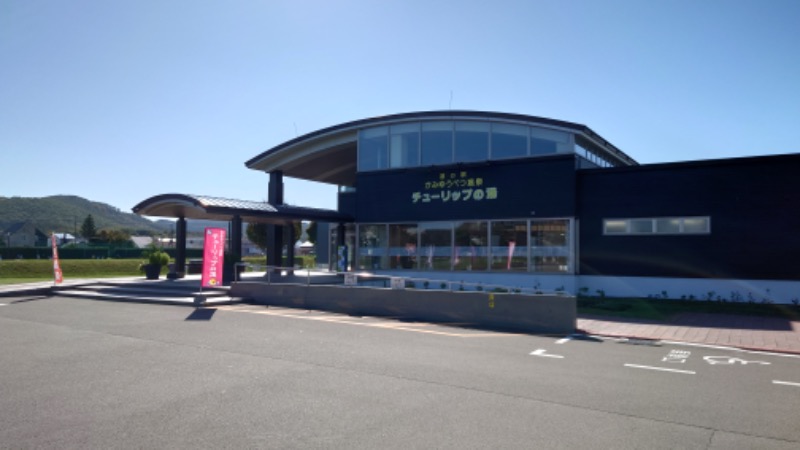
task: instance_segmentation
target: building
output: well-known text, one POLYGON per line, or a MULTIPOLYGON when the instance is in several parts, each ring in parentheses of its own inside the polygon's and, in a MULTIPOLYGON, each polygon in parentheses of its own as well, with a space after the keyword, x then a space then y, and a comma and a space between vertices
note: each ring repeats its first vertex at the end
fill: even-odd
MULTIPOLYGON (((319 241, 318 258, 335 264, 338 247, 346 245, 350 269, 412 277, 486 283, 605 295, 790 302, 800 297, 800 232, 800 210, 795 206, 800 195, 800 154, 642 165, 585 125, 524 115, 468 111, 438 111, 400 114, 353 121, 309 133, 273 147, 246 162, 246 167, 270 174, 268 205, 283 206, 283 176, 339 185, 337 212, 329 212, 332 225, 319 241)), ((273 245, 281 249, 278 232, 273 245)), ((302 220, 324 220, 303 216, 302 220)))
POLYGON ((43 232, 34 226, 32 222, 28 221, 23 221, 12 224, 2 231, 3 244, 8 247, 39 247, 48 245, 48 236, 43 232))

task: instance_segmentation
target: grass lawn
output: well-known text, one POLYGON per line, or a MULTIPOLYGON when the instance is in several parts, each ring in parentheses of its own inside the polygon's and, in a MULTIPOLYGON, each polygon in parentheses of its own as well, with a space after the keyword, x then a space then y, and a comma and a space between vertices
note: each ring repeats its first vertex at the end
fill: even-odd
POLYGON ((682 313, 706 313, 772 317, 785 318, 791 320, 800 320, 800 306, 741 302, 696 301, 657 299, 629 298, 584 298, 578 298, 578 315, 589 315, 643 319, 667 322, 675 316, 682 313))
POLYGON ((53 277, 46 278, 40 277, 34 278, 0 278, 0 285, 19 284, 37 282, 49 281, 53 281, 53 277))
MULTIPOLYGON (((139 266, 143 261, 139 259, 118 259, 78 260, 62 259, 61 266, 65 279, 86 278, 98 278, 128 276, 141 276, 139 266)), ((0 283, 5 284, 53 280, 53 271, 52 260, 40 259, 42 260, 0 260, 0 283)), ((162 269, 165 273, 167 268, 162 269)))

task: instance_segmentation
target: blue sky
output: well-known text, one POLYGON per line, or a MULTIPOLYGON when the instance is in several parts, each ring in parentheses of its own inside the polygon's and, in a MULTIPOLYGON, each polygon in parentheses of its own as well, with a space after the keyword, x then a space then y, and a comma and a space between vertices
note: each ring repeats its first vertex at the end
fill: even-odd
MULTIPOLYGON (((460 109, 522 113, 585 124, 643 164, 648 163, 800 152, 800 0, 735 0, 405 1, 214 1, 0 0, 0 196, 78 195, 128 210, 149 196, 175 191, 265 201, 268 175, 244 168, 244 161, 299 134, 351 120, 409 111, 460 109)), ((286 202, 305 206, 335 208, 335 187, 287 180, 286 202)))

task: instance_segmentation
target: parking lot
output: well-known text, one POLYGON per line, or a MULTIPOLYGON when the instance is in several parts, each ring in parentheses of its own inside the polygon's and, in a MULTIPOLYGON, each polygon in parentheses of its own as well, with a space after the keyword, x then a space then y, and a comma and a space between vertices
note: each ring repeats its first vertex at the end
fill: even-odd
POLYGON ((564 336, 535 336, 439 325, 243 304, 204 308, 113 302, 53 297, 0 298, 0 422, 0 446, 7 448, 255 447, 291 448, 797 448, 800 440, 796 414, 800 398, 800 359, 792 356, 714 348, 564 336))

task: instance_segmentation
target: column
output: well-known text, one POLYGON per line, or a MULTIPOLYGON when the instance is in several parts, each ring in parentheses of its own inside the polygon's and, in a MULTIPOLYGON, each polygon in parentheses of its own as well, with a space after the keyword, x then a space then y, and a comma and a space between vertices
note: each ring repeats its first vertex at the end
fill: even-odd
MULTIPOLYGON (((290 222, 287 228, 288 233, 287 254, 287 266, 290 268, 294 268, 295 264, 294 257, 295 259, 295 248, 294 250, 296 240, 294 223, 290 222)), ((288 273, 293 275, 293 270, 289 269, 288 273)))
MULTIPOLYGON (((282 266, 283 229, 281 225, 269 225, 267 228, 267 264, 278 267, 282 266)), ((284 197, 283 172, 281 171, 270 172, 270 178, 268 188, 268 203, 274 206, 282 205, 284 197)))
POLYGON ((174 278, 184 278, 186 273, 186 235, 187 223, 185 217, 180 217, 176 223, 176 252, 174 268, 174 272, 169 274, 174 278))

